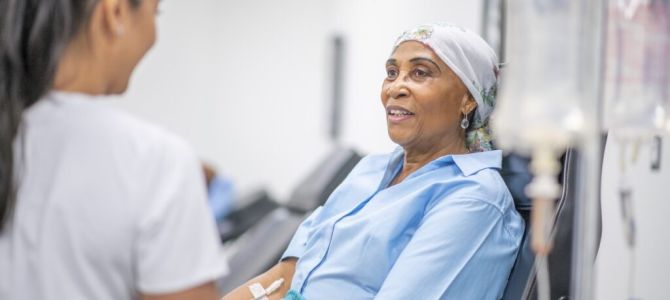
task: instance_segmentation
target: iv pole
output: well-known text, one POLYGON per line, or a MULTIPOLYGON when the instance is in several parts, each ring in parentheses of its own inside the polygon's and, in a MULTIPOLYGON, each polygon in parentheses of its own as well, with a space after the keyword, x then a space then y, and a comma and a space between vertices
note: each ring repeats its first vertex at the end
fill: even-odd
POLYGON ((576 180, 578 196, 575 202, 575 224, 573 249, 572 280, 571 299, 586 300, 594 299, 594 265, 597 248, 597 233, 599 210, 598 201, 600 197, 601 161, 602 146, 600 135, 602 131, 603 92, 603 71, 605 27, 605 13, 607 6, 607 0, 591 0, 589 1, 580 1, 584 7, 582 19, 584 23, 582 29, 580 47, 582 66, 582 89, 585 98, 595 99, 597 101, 586 101, 593 104, 583 107, 586 116, 593 118, 586 130, 591 130, 584 136, 589 137, 582 140, 579 147, 582 159, 578 173, 582 176, 581 180, 576 180))

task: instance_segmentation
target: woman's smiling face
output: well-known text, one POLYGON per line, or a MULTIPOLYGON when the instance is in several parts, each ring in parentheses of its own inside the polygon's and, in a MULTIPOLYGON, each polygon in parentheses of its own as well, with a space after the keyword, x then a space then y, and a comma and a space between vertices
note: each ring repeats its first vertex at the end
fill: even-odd
POLYGON ((387 75, 382 86, 381 99, 386 110, 388 131, 390 138, 405 149, 415 147, 422 148, 439 146, 453 138, 463 138, 464 130, 459 126, 464 115, 469 113, 476 107, 476 102, 470 97, 467 89, 456 74, 427 46, 417 41, 405 41, 398 46, 387 61, 386 66, 387 75))

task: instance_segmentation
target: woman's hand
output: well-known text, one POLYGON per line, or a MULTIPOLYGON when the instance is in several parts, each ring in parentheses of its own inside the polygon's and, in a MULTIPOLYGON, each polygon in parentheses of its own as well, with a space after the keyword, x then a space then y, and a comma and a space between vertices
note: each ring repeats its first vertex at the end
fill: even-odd
POLYGON ((295 269, 297 258, 290 257, 284 260, 279 263, 264 273, 252 279, 223 297, 221 300, 248 300, 254 298, 249 290, 248 286, 254 283, 260 283, 265 288, 269 286, 273 282, 281 278, 285 280, 278 290, 267 296, 271 300, 280 300, 290 289, 291 284, 295 269))

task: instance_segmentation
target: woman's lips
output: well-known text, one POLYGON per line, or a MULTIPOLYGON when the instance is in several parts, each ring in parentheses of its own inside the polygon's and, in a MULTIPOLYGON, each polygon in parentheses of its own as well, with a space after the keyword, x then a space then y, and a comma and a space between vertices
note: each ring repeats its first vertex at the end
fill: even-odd
POLYGON ((408 120, 414 117, 414 113, 413 113, 406 109, 401 107, 393 106, 389 106, 391 107, 387 107, 387 112, 388 120, 392 123, 400 123, 408 120))
POLYGON ((388 116, 388 120, 393 123, 400 123, 407 120, 414 117, 412 116, 414 115, 393 115, 389 114, 388 116))

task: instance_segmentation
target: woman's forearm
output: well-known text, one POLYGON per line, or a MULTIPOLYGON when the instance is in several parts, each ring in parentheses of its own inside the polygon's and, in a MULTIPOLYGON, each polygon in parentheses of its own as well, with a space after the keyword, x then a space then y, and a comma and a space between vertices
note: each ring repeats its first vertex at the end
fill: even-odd
POLYGON ((248 287, 252 284, 259 283, 266 288, 272 284, 275 281, 281 278, 285 280, 278 290, 272 293, 267 297, 271 300, 279 300, 289 291, 294 273, 297 260, 296 258, 287 258, 276 265, 264 273, 250 280, 241 286, 224 296, 221 300, 247 300, 252 299, 252 295, 248 287))

